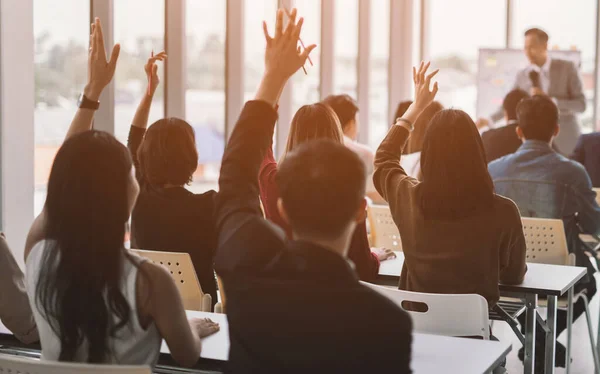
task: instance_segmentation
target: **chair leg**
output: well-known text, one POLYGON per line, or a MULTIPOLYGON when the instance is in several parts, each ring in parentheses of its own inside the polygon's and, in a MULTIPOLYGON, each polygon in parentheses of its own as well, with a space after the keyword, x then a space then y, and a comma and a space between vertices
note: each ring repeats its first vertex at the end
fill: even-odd
POLYGON ((571 352, 572 337, 573 313, 573 287, 568 292, 567 320, 567 335, 566 358, 566 374, 570 374, 571 352))
POLYGON ((595 372, 596 374, 600 374, 600 364, 597 351, 594 345, 594 335, 591 320, 588 301, 587 296, 583 295, 581 297, 584 302, 585 308, 585 312, 590 340, 594 362, 595 372))

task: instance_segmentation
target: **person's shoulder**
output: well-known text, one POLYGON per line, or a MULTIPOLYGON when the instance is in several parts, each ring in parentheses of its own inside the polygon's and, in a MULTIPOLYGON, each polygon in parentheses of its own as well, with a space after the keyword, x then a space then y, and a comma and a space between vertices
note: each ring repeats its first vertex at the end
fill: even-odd
POLYGON ((568 70, 573 70, 577 71, 577 67, 575 63, 572 61, 564 59, 556 58, 552 58, 551 63, 563 69, 568 70))
POLYGON ((509 154, 499 158, 493 161, 488 164, 488 170, 492 178, 497 177, 496 173, 500 173, 506 166, 512 163, 514 158, 515 158, 515 153, 511 154, 509 154))
POLYGON ((507 216, 516 216, 521 217, 519 212, 518 207, 515 202, 508 198, 500 195, 494 194, 494 207, 496 212, 502 215, 507 216))
POLYGON ((583 142, 591 142, 589 141, 596 142, 600 142, 600 132, 591 132, 593 133, 583 134, 582 133, 581 138, 583 142))

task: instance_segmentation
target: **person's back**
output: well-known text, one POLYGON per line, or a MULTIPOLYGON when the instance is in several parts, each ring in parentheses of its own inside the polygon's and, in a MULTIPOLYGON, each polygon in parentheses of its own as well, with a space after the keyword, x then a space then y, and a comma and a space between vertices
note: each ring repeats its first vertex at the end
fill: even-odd
MULTIPOLYGON (((273 224, 263 219, 257 197, 259 192, 258 177, 261 161, 270 145, 277 116, 274 107, 287 79, 301 67, 314 45, 300 55, 296 48, 300 27, 295 21, 296 11, 292 10, 287 29, 271 38, 268 34, 265 61, 267 68, 255 100, 247 103, 242 112, 224 154, 219 181, 219 196, 216 212, 220 240, 214 265, 222 278, 226 293, 231 346, 226 373, 359 373, 392 371, 398 373, 410 373, 411 321, 407 314, 392 302, 361 285, 347 257, 349 245, 356 225, 364 220, 365 166, 356 154, 338 142, 319 140, 306 142, 287 154, 279 167, 277 179, 280 195, 278 208, 282 218, 290 224, 295 240, 287 241, 273 228, 273 224)), ((282 30, 283 11, 279 9, 276 29, 282 30)))
POLYGON ((425 135, 421 157, 422 182, 410 177, 400 165, 404 145, 421 112, 435 96, 436 88, 429 93, 429 78, 425 81, 424 75, 417 84, 415 101, 403 116, 389 132, 376 153, 374 181, 376 188, 389 203, 392 216, 399 230, 405 259, 398 288, 410 291, 433 293, 476 293, 486 297, 490 308, 499 300, 498 282, 517 284, 521 282, 526 271, 525 258, 526 247, 519 212, 512 202, 494 194, 480 137, 474 123, 466 113, 456 110, 444 110, 434 116, 425 135))
MULTIPOLYGON (((498 193, 511 198, 522 210, 523 215, 543 218, 570 219, 577 213, 579 222, 587 233, 596 234, 600 232, 600 208, 596 203, 589 176, 582 165, 555 152, 550 145, 554 134, 558 133, 558 112, 555 105, 548 99, 537 96, 523 101, 519 108, 519 131, 524 142, 517 152, 490 163, 489 169, 498 193), (563 191, 559 194, 551 192, 557 188, 545 187, 539 193, 547 197, 543 199, 524 194, 519 185, 528 181, 552 183, 563 191), (551 203, 552 207, 544 206, 551 203), (551 196, 554 201, 548 201, 551 196)), ((567 237, 576 237, 573 226, 567 225, 567 237)))
MULTIPOLYGON (((138 249, 189 253, 195 268, 203 293, 211 295, 213 307, 217 302, 216 280, 214 275, 213 260, 217 242, 214 220, 214 206, 217 193, 211 190, 203 194, 194 194, 186 189, 185 185, 191 182, 198 165, 198 156, 193 128, 186 122, 177 118, 166 118, 157 121, 146 130, 152 97, 158 85, 158 76, 151 78, 152 85, 147 91, 152 95, 146 95, 139 105, 131 126, 128 141, 128 145, 136 170, 136 176, 140 185, 140 193, 132 214, 131 229, 131 247, 138 249)), ((146 71, 150 72, 147 64, 146 71)))
POLYGON ((580 137, 571 158, 584 166, 590 177, 593 187, 600 187, 600 132, 594 132, 596 133, 585 134, 580 137))
MULTIPOLYGON (((154 366, 158 360, 162 339, 154 323, 144 328, 139 320, 136 308, 136 281, 138 274, 139 266, 144 260, 130 253, 129 257, 123 256, 123 262, 122 275, 119 286, 120 290, 128 304, 131 317, 128 325, 120 329, 113 335, 109 336, 108 345, 111 353, 103 363, 123 365, 138 365, 145 364, 154 366)), ((51 323, 57 323, 48 319, 36 299, 40 286, 38 282, 42 266, 44 266, 43 257, 47 241, 40 241, 32 249, 27 259, 26 280, 27 290, 39 331, 40 339, 43 348, 42 353, 42 360, 59 361, 62 349, 61 338, 53 328, 51 323)), ((86 362, 90 359, 88 355, 89 344, 88 340, 83 340, 74 354, 73 361, 86 362)), ((119 316, 115 315, 111 310, 107 310, 114 326, 119 323, 119 316)), ((57 269, 53 269, 48 272, 53 273, 57 269)))

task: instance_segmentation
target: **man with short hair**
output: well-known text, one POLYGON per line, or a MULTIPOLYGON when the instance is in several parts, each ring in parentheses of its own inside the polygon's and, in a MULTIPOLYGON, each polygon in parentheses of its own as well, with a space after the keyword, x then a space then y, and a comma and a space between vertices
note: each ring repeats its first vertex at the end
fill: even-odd
POLYGON ((504 156, 515 152, 520 147, 522 143, 517 134, 517 106, 522 99, 529 97, 529 95, 526 91, 519 89, 514 89, 505 96, 503 103, 504 118, 506 123, 504 126, 486 131, 482 135, 482 140, 488 163, 504 156))
POLYGON ((410 317, 393 302, 361 283, 346 256, 356 223, 364 220, 366 168, 357 155, 342 145, 329 141, 307 142, 290 153, 280 165, 277 180, 280 193, 278 208, 282 217, 291 224, 294 240, 286 241, 261 214, 259 199, 258 174, 261 163, 271 143, 278 114, 274 108, 287 80, 303 65, 314 46, 309 46, 302 54, 296 50, 302 21, 295 25, 296 10, 292 10, 287 28, 283 32, 283 10, 278 10, 275 37, 269 36, 266 30, 265 73, 255 98, 244 107, 224 153, 219 181, 219 194, 215 216, 219 239, 215 267, 222 280, 226 294, 230 341, 228 373, 377 373, 381 372, 410 373, 411 332, 412 328, 410 317))
MULTIPOLYGON (((548 43, 549 37, 546 32, 538 28, 530 28, 524 34, 525 40, 524 51, 530 65, 521 70, 517 75, 513 88, 518 88, 526 91, 532 95, 541 95, 549 97, 558 107, 560 116, 561 131, 555 139, 555 144, 558 150, 564 155, 571 155, 581 132, 577 114, 585 112, 586 106, 586 100, 583 90, 582 80, 577 67, 573 62, 556 58, 551 58, 548 53, 548 43)), ((501 109, 490 117, 493 122, 499 121, 503 116, 501 109)))
MULTIPOLYGON (((596 284, 593 275, 594 270, 579 238, 578 223, 588 234, 600 234, 600 208, 596 202, 590 179, 586 171, 582 165, 559 154, 551 148, 552 141, 559 133, 559 114, 557 106, 549 97, 540 95, 522 100, 517 109, 518 124, 517 133, 524 143, 516 152, 499 159, 489 164, 488 168, 498 194, 505 196, 513 200, 518 206, 522 216, 529 217, 563 219, 570 253, 575 253, 578 266, 588 267, 588 274, 575 289, 579 290, 585 289, 590 300, 596 291, 596 284)), ((557 337, 566 327, 566 312, 558 310, 556 329, 557 337)), ((543 362, 543 350, 544 334, 540 331, 537 338, 536 362, 543 362)), ((557 342, 556 366, 565 366, 564 348, 557 342)), ((584 301, 580 299, 574 306, 574 320, 584 312, 584 301)))

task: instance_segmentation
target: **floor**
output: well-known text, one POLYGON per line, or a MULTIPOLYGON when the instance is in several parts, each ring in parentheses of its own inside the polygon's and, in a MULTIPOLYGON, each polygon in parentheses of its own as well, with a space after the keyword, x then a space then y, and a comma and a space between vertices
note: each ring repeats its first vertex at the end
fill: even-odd
MULTIPOLYGON (((572 360, 570 373, 574 374, 590 374, 594 373, 594 366, 588 332, 585 317, 583 314, 573 325, 572 346, 572 360)), ((494 334, 500 341, 510 341, 512 344, 512 350, 509 355, 507 360, 506 369, 510 374, 519 373, 523 373, 523 366, 517 355, 518 350, 521 348, 521 344, 507 324, 502 322, 495 322, 494 327, 494 334)), ((597 294, 592 300, 590 304, 592 323, 595 335, 597 331, 600 310, 599 305, 599 299, 597 294)), ((566 331, 557 340, 566 346, 566 331)), ((565 368, 556 368, 555 374, 561 374, 565 373, 565 368)), ((596 275, 596 279, 599 284, 600 275, 596 275)))

